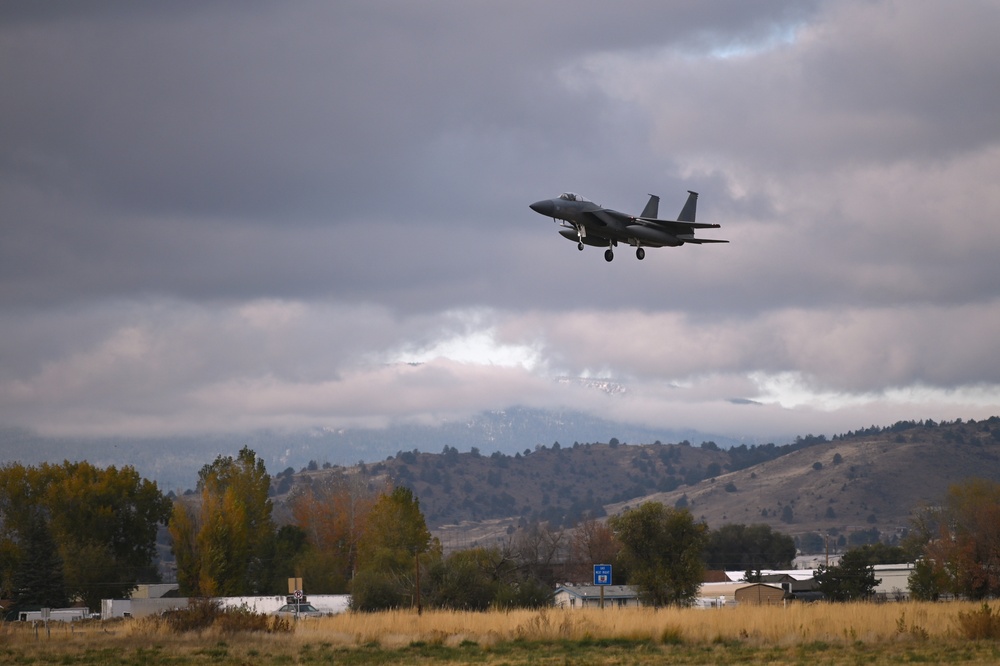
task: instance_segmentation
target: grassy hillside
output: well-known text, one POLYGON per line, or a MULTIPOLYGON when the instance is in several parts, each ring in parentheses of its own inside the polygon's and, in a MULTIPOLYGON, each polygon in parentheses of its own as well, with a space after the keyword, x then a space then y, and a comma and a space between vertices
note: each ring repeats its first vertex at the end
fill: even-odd
MULTIPOLYGON (((936 502, 946 494, 949 485, 973 476, 1000 480, 1000 417, 985 421, 947 424, 905 422, 836 436, 831 440, 808 436, 786 445, 742 446, 723 451, 709 441, 696 446, 689 443, 632 445, 616 442, 540 447, 513 455, 461 452, 446 446, 442 453, 401 452, 380 463, 346 468, 375 482, 389 478, 416 491, 429 526, 444 542, 459 545, 491 542, 534 520, 557 527, 570 527, 585 516, 603 517, 649 499, 687 507, 714 528, 726 523, 764 523, 805 540, 815 553, 816 540, 831 534, 833 545, 859 543, 878 535, 890 539, 903 536, 919 506, 936 502)), ((275 481, 278 505, 289 490, 344 468, 329 468, 280 475, 275 481)))
MULTIPOLYGON (((540 447, 510 456, 498 453, 483 456, 477 451, 462 453, 451 447, 439 454, 404 451, 381 463, 352 467, 351 471, 366 475, 374 481, 387 477, 414 490, 430 527, 464 522, 509 519, 516 523, 547 522, 554 526, 571 526, 587 515, 598 517, 605 515, 605 505, 676 488, 721 473, 730 460, 728 453, 711 445, 702 449, 688 444, 629 446, 613 441, 609 443, 540 447)), ((337 470, 333 469, 301 472, 290 482, 279 482, 279 488, 287 490, 337 470)))
MULTIPOLYGON (((853 433, 792 452, 768 462, 701 482, 695 486, 642 498, 672 504, 685 494, 691 511, 713 527, 730 522, 745 523, 764 522, 783 532, 799 536, 814 533, 849 538, 850 534, 877 529, 884 537, 903 536, 918 508, 941 501, 950 485, 975 476, 1000 481, 1000 420, 995 417, 979 423, 924 424, 900 423, 888 428, 853 433)), ((620 502, 605 507, 610 514, 621 510, 629 502, 620 502)))

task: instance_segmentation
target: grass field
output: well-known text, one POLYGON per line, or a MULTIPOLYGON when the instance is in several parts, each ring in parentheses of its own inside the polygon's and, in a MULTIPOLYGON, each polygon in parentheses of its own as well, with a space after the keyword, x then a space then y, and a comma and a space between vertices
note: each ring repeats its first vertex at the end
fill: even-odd
POLYGON ((744 663, 826 664, 843 663, 956 663, 983 664, 1000 662, 1000 640, 969 640, 969 618, 995 618, 973 603, 893 604, 815 604, 773 608, 747 606, 714 610, 670 609, 557 610, 474 613, 451 612, 352 614, 297 622, 290 632, 223 632, 214 627, 200 632, 174 633, 161 620, 145 619, 72 625, 52 624, 49 632, 23 623, 4 624, 0 633, 0 663, 33 664, 301 664, 312 663, 363 664, 567 664, 744 663))

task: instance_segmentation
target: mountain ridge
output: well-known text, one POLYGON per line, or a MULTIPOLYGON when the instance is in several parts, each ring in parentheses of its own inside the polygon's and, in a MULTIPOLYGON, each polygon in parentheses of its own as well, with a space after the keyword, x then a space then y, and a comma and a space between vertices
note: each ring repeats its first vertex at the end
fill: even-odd
MULTIPOLYGON (((817 553, 816 544, 830 537, 836 549, 880 539, 894 543, 904 537, 919 507, 943 500, 950 485, 974 476, 1000 481, 1000 417, 977 422, 904 422, 834 436, 800 437, 788 445, 741 445, 724 450, 709 440, 696 447, 689 442, 630 445, 619 442, 541 445, 514 456, 460 452, 447 448, 440 454, 405 450, 378 464, 345 468, 375 480, 386 479, 414 490, 432 532, 449 548, 492 543, 535 521, 555 527, 570 527, 585 517, 601 518, 650 500, 688 508, 713 529, 727 523, 764 524, 796 538, 802 549, 817 553)), ((324 471, 319 469, 295 475, 285 491, 324 471)))

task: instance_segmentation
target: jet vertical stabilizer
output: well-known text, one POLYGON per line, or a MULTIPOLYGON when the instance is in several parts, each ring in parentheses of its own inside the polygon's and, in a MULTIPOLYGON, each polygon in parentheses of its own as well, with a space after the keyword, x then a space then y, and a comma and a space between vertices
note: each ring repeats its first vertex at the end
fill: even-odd
POLYGON ((689 191, 689 196, 684 206, 677 219, 678 222, 695 222, 697 200, 699 196, 697 192, 689 191))
POLYGON ((644 218, 657 219, 658 209, 659 197, 655 195, 650 195, 650 198, 642 212, 640 217, 644 218))

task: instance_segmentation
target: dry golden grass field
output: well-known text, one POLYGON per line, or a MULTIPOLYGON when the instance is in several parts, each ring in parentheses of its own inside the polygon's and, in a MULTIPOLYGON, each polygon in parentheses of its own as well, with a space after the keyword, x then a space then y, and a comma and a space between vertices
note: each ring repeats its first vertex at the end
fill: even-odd
POLYGON ((993 627, 998 617, 978 603, 828 604, 792 605, 787 608, 743 607, 711 610, 675 609, 554 610, 475 613, 432 611, 421 615, 408 611, 368 614, 348 614, 296 622, 288 632, 226 632, 214 627, 198 632, 174 633, 158 618, 72 625, 53 623, 48 631, 23 623, 7 623, 0 628, 0 663, 5 664, 447 664, 580 664, 745 663, 812 664, 859 663, 1000 663, 1000 642, 994 638, 970 639, 979 626, 993 627))

